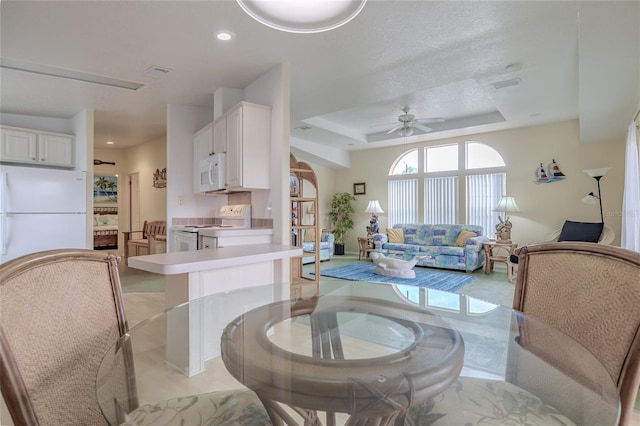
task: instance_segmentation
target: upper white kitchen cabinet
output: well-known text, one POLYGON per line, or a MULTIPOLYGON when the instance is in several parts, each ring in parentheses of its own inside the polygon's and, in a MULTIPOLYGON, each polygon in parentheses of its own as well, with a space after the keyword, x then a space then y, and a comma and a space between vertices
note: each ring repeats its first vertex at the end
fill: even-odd
POLYGON ((213 154, 213 123, 210 123, 198 132, 194 134, 193 145, 193 161, 194 179, 193 184, 195 194, 199 192, 200 177, 199 168, 200 159, 201 160, 213 154))
POLYGON ((213 123, 213 153, 227 153, 226 123, 226 117, 221 117, 213 123))
POLYGON ((47 132, 4 126, 0 126, 1 141, 0 154, 0 161, 5 162, 35 164, 62 167, 74 167, 73 159, 74 155, 74 137, 70 135, 47 132))
POLYGON ((271 117, 271 107, 244 102, 240 102, 226 114, 226 127, 227 155, 226 182, 228 190, 250 189, 269 189, 271 117))

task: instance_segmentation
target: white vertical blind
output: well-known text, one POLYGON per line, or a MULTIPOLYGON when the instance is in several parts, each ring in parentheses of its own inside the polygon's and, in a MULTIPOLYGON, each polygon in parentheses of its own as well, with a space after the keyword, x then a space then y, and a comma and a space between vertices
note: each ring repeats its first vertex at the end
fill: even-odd
POLYGON ((498 222, 498 215, 502 215, 505 213, 495 212, 494 209, 500 200, 506 189, 506 173, 489 174, 468 175, 466 180, 467 188, 467 213, 466 224, 481 225, 486 236, 495 236, 495 226, 498 222))
POLYGON ((418 223, 417 216, 418 207, 417 202, 417 195, 418 179, 408 179, 406 180, 390 180, 388 184, 389 209, 388 213, 389 221, 389 228, 395 224, 418 223))
POLYGON ((450 176, 448 177, 426 178, 425 181, 424 197, 425 209, 425 223, 432 224, 453 224, 457 223, 457 214, 458 208, 457 204, 458 196, 458 176, 450 176))

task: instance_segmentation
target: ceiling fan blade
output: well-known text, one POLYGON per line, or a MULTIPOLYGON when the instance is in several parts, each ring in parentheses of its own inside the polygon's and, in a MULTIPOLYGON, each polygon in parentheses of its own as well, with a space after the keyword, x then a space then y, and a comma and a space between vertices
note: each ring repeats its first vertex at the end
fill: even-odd
POLYGON ((398 125, 396 126, 387 132, 386 133, 386 134, 390 134, 404 127, 404 125, 398 125))
POLYGON ((413 127, 423 131, 424 132, 429 132, 433 131, 433 129, 429 127, 423 125, 419 123, 415 122, 412 126, 413 127))
POLYGON ((417 119, 416 121, 422 124, 426 124, 433 123, 442 122, 446 121, 442 118, 423 118, 421 119, 417 119))

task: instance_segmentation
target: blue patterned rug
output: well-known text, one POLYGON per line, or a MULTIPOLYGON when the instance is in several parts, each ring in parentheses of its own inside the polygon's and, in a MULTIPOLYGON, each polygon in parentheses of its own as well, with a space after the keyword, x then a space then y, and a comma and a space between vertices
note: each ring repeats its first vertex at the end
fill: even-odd
POLYGON ((380 283, 426 287, 433 289, 454 292, 472 282, 476 278, 471 275, 441 272, 431 270, 420 267, 413 268, 417 277, 412 279, 391 277, 380 275, 374 273, 375 265, 371 263, 354 263, 348 265, 321 270, 320 276, 324 276, 355 281, 363 281, 375 283, 380 283))

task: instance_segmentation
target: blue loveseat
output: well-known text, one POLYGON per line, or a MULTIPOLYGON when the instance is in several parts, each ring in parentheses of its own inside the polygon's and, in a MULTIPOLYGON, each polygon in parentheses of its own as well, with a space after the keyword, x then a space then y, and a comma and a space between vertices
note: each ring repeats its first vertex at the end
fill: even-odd
MULTIPOLYGON (((320 240, 320 261, 330 260, 334 254, 334 237, 333 233, 326 232, 322 232, 320 240)), ((303 251, 315 253, 315 242, 305 242, 303 239, 303 251)), ((313 255, 303 256, 303 264, 313 263, 315 261, 315 257, 313 255)))
MULTIPOLYGON (((419 224, 397 224, 392 226, 392 233, 398 234, 401 228, 402 242, 390 242, 388 234, 384 233, 374 235, 374 245, 376 250, 380 250, 384 253, 390 253, 401 254, 408 258, 415 256, 427 256, 418 261, 417 265, 430 267, 460 270, 471 272, 483 266, 485 262, 485 256, 482 244, 490 239, 483 235, 483 228, 477 225, 419 224), (467 238, 462 246, 456 246, 456 242, 462 231, 469 231, 476 235, 467 238)), ((400 238, 397 234, 395 238, 400 238)))

